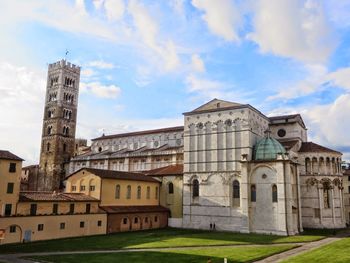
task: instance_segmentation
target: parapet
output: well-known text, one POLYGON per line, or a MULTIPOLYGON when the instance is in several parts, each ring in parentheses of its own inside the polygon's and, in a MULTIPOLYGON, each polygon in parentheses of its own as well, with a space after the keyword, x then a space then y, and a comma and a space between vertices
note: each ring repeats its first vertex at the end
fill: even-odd
POLYGON ((65 59, 61 59, 63 60, 50 64, 49 65, 49 70, 61 69, 63 68, 68 69, 77 73, 80 73, 80 67, 76 65, 66 61, 65 59))

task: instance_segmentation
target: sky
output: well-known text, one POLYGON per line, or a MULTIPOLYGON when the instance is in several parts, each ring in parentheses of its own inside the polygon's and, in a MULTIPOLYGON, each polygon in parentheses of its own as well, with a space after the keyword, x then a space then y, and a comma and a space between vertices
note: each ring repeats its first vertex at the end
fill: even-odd
POLYGON ((38 163, 39 157, 47 71, 48 64, 64 59, 81 66, 81 77, 76 137, 90 139, 106 134, 183 125, 183 112, 190 111, 214 98, 250 104, 268 116, 297 113, 301 114, 308 128, 309 140, 344 153, 343 160, 350 161, 350 0, 169 0, 165 1, 117 0, 22 0, 18 1, 0 0, 0 148, 9 150, 26 160, 25 165, 38 163))

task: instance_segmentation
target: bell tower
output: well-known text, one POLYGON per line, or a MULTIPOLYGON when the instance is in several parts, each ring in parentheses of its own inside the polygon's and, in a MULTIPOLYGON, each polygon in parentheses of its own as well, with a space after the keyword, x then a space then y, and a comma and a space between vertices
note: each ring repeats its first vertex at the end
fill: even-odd
POLYGON ((65 167, 68 163, 74 152, 77 111, 80 75, 80 67, 70 63, 64 60, 48 65, 48 72, 43 122, 40 157, 38 184, 38 190, 43 191, 50 191, 57 190, 63 187, 63 182, 65 175, 65 167))

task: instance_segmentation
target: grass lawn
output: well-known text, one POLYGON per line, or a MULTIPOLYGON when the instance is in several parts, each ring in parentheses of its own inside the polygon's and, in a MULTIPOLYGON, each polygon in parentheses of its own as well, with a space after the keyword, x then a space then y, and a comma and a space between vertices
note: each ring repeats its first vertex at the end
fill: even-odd
POLYGON ((128 252, 104 254, 82 254, 76 255, 48 256, 32 257, 32 259, 38 260, 42 260, 46 262, 54 262, 69 263, 82 262, 86 263, 101 262, 105 263, 114 262, 153 263, 157 262, 178 263, 190 263, 194 262, 199 263, 201 262, 206 263, 209 257, 213 262, 222 263, 224 258, 228 258, 228 262, 249 262, 264 258, 268 256, 288 250, 294 247, 293 245, 281 245, 279 246, 247 247, 223 248, 199 249, 184 249, 172 251, 150 252, 128 252))
POLYGON ((345 238, 335 242, 321 247, 309 252, 307 252, 301 255, 293 257, 288 260, 282 262, 291 262, 295 263, 302 262, 323 262, 342 263, 346 263, 350 262, 350 255, 349 251, 350 245, 350 238, 345 238))
POLYGON ((167 229, 152 230, 133 232, 128 232, 97 236, 84 237, 64 239, 44 241, 35 242, 24 244, 12 244, 0 246, 0 253, 33 252, 60 251, 95 250, 107 250, 129 248, 147 248, 168 247, 191 246, 226 245, 243 244, 269 244, 278 243, 301 242, 307 242, 322 239, 325 235, 321 235, 317 232, 307 232, 303 235, 284 237, 271 235, 245 234, 225 232, 218 232, 195 230, 167 228, 167 229))

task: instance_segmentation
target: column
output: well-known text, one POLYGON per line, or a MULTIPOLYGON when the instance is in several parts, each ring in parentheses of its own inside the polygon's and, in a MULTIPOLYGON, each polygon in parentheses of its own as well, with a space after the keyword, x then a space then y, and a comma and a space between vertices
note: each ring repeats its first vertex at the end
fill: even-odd
POLYGON ((323 188, 322 184, 318 184, 317 188, 318 187, 319 202, 320 216, 320 223, 322 226, 323 222, 323 203, 322 198, 323 194, 322 192, 323 188))
POLYGON ((217 142, 218 138, 218 125, 213 123, 211 131, 212 131, 211 138, 211 142, 212 148, 211 155, 212 163, 211 167, 212 171, 217 171, 218 169, 217 155, 218 151, 218 146, 217 142))
POLYGON ((335 228, 335 210, 334 195, 334 186, 330 186, 331 188, 331 196, 332 204, 331 202, 332 208, 332 217, 333 225, 335 228))

